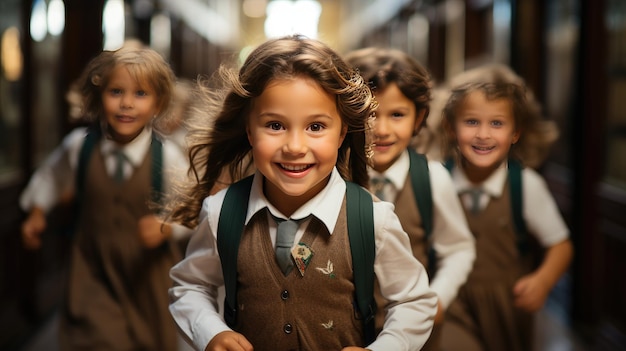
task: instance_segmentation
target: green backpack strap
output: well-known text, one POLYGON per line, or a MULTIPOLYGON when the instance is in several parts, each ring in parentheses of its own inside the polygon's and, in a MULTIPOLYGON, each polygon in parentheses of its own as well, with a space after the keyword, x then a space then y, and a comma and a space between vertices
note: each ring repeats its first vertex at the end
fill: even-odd
POLYGON ((428 239, 432 232, 433 220, 432 192, 431 188, 429 171, 427 158, 423 154, 419 154, 413 150, 409 148, 410 164, 409 171, 411 179, 411 183, 414 191, 414 196, 420 212, 422 219, 426 237, 428 239))
POLYGON ((150 148, 151 155, 152 159, 151 170, 151 181, 153 198, 151 199, 156 203, 160 203, 162 199, 163 189, 162 190, 163 168, 163 145, 160 139, 153 133, 150 148))
POLYGON ((519 252, 523 255, 528 252, 527 231, 526 225, 523 216, 523 205, 522 182, 522 165, 517 161, 513 159, 509 159, 508 164, 508 174, 511 198, 512 215, 515 229, 517 236, 517 243, 519 252))
POLYGON ((373 203, 371 194, 353 182, 346 182, 346 208, 348 232, 351 250, 354 279, 356 294, 356 302, 362 319, 364 330, 364 344, 368 345, 376 339, 375 326, 375 317, 377 306, 373 296, 375 275, 374 271, 375 249, 373 214, 373 203))
POLYGON ((422 219, 423 227, 425 234, 425 238, 428 245, 428 272, 431 280, 434 276, 436 265, 436 252, 430 242, 430 238, 432 233, 433 223, 433 206, 432 193, 428 163, 426 156, 418 153, 412 149, 408 149, 410 158, 410 163, 409 172, 415 200, 417 204, 422 219))
MULTIPOLYGON (((366 345, 372 342, 376 338, 374 322, 376 304, 373 296, 374 284, 374 268, 375 248, 373 218, 373 208, 371 195, 359 186, 350 182, 346 182, 347 219, 349 236, 353 262, 356 297, 356 303, 363 320, 364 328, 364 341, 366 345)), ((238 252, 241 236, 244 230, 244 224, 253 176, 250 176, 231 185, 227 190, 221 210, 218 224, 217 243, 221 261, 225 287, 224 318, 227 324, 232 327, 236 324, 237 310, 237 262, 238 252)))
MULTIPOLYGON (((78 214, 80 211, 84 202, 85 179, 89 160, 94 148, 101 138, 102 134, 100 128, 96 127, 89 127, 82 146, 79 153, 76 176, 75 183, 76 181, 76 194, 74 204, 75 212, 75 218, 79 218, 78 214)), ((77 221, 74 221, 72 230, 72 233, 75 228, 77 221)))
MULTIPOLYGON (((74 202, 75 209, 74 213, 78 214, 84 202, 85 182, 89 160, 94 149, 97 144, 102 137, 102 133, 99 127, 89 127, 82 146, 79 153, 76 176, 76 199, 74 202)), ((151 170, 151 182, 154 203, 159 203, 162 197, 163 156, 163 145, 153 132, 150 150, 152 159, 151 170)))
MULTIPOLYGON (((518 250, 522 256, 528 252, 527 228, 523 216, 522 176, 522 165, 517 161, 513 159, 509 159, 507 168, 509 184, 509 188, 511 199, 511 204, 513 223, 517 238, 518 250)), ((449 159, 444 162, 444 166, 451 172, 455 162, 451 159, 449 159)))
POLYGON ((232 327, 235 325, 237 314, 237 304, 236 300, 237 292, 237 261, 239 245, 244 228, 244 224, 248 206, 250 190, 252 185, 253 176, 250 176, 238 182, 231 184, 227 190, 221 209, 218 225, 217 236, 217 242, 225 285, 224 318, 226 323, 232 327))

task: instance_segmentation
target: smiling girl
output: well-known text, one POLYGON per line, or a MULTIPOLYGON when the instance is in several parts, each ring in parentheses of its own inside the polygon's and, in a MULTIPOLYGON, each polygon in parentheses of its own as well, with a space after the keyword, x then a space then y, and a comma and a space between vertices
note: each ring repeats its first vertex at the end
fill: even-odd
POLYGON ((545 182, 537 172, 527 167, 520 170, 520 160, 514 155, 525 154, 512 148, 521 142, 525 131, 532 130, 537 116, 529 112, 529 106, 524 85, 509 82, 501 77, 490 82, 476 81, 453 88, 443 112, 443 120, 447 141, 444 154, 456 161, 451 164, 455 188, 465 206, 465 213, 476 242, 476 261, 467 281, 450 307, 442 333, 442 350, 483 350, 487 351, 510 350, 532 350, 533 313, 541 308, 551 290, 566 270, 572 258, 572 248, 567 227, 545 182), (528 249, 530 235, 546 250, 539 267, 532 267, 532 257, 528 249), (522 221, 517 221, 518 211, 522 221))
POLYGON ((161 121, 169 117, 169 108, 175 77, 169 66, 159 54, 148 48, 123 48, 116 51, 104 51, 89 63, 82 78, 83 113, 94 122, 90 128, 79 128, 70 133, 34 175, 21 198, 22 208, 30 214, 21 227, 23 242, 28 249, 38 249, 41 245, 41 235, 46 228, 46 213, 60 201, 63 194, 72 192, 76 206, 75 231, 73 235, 67 291, 60 325, 61 350, 175 350, 177 346, 177 333, 169 312, 167 289, 172 285, 167 271, 182 257, 174 240, 183 238, 188 231, 183 226, 164 223, 148 205, 162 192, 167 192, 176 175, 188 167, 184 157, 175 145, 158 137, 153 129, 158 129, 161 121))
POLYGON ((347 228, 346 188, 357 184, 364 188, 368 183, 366 143, 369 119, 376 105, 366 84, 335 52, 321 42, 297 35, 266 41, 252 52, 237 73, 222 67, 221 76, 227 78, 225 98, 207 99, 213 103, 189 131, 192 142, 190 149, 192 170, 198 177, 171 215, 196 229, 187 250, 186 258, 170 270, 176 285, 170 290, 172 314, 183 332, 198 350, 258 351, 269 350, 418 350, 428 338, 436 308, 436 298, 428 287, 428 279, 423 267, 411 254, 408 238, 389 203, 374 202, 366 191, 356 186, 373 208, 374 253, 373 270, 380 284, 380 293, 392 302, 385 328, 371 340, 367 338, 355 299, 356 288, 351 251, 347 228), (236 256, 236 305, 230 306, 227 292, 226 314, 237 317, 228 323, 218 310, 217 291, 229 276, 229 253, 236 256), (219 239, 226 233, 217 230, 241 206, 245 209, 239 246, 222 246, 219 239), (295 238, 285 246, 292 251, 285 261, 281 257, 281 223, 294 221, 295 238), (236 206, 223 208, 232 190, 242 184, 249 184, 248 192, 236 206), (241 181, 250 160, 254 163, 255 174, 241 181), (235 182, 212 196, 222 180, 227 178, 235 182), (223 211, 230 211, 227 217, 220 216, 223 211))

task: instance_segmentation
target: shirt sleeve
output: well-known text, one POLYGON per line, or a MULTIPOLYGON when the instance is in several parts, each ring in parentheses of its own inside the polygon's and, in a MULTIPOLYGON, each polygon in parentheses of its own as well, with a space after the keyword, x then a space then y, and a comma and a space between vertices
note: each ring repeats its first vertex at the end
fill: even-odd
MULTIPOLYGON (((177 184, 187 181, 188 167, 189 164, 186 156, 175 143, 170 140, 164 140, 163 143, 164 164, 165 166, 163 174, 163 190, 166 196, 172 195, 177 184)), ((172 237, 176 240, 186 239, 192 235, 193 231, 185 226, 175 223, 171 223, 172 233, 172 237)))
POLYGON ((476 253, 474 238, 470 230, 461 204, 456 192, 451 176, 440 162, 429 162, 430 179, 433 198, 433 229, 432 236, 433 244, 436 254, 436 273, 431 282, 431 288, 438 296, 444 308, 448 307, 457 294, 458 290, 465 282, 472 268, 476 253))
POLYGON ((523 190, 523 215, 529 232, 536 237, 540 244, 544 247, 549 247, 561 242, 569 237, 569 230, 543 177, 532 169, 525 167, 522 172, 523 190))
POLYGON ((434 318, 437 310, 437 298, 435 294, 429 287, 428 277, 423 265, 412 255, 408 236, 403 229, 391 203, 385 202, 374 202, 374 217, 376 248, 376 255, 374 268, 382 296, 388 300, 384 328, 373 343, 366 348, 375 351, 398 350, 418 350, 425 344, 432 330, 434 318))
POLYGON ((55 148, 52 152, 37 169, 30 179, 28 184, 21 194, 19 199, 20 207, 25 211, 29 211, 36 206, 48 212, 56 205, 64 195, 73 194, 75 187, 75 175, 78 159, 78 154, 84 142, 86 132, 86 128, 76 128, 65 137, 60 145, 55 148))
POLYGON ((214 196, 208 197, 203 203, 199 218, 199 224, 194 231, 187 248, 186 257, 170 270, 170 276, 174 282, 174 286, 169 289, 170 301, 170 312, 180 329, 188 339, 192 341, 196 349, 204 350, 212 338, 219 333, 230 329, 226 324, 219 312, 218 297, 218 288, 224 285, 215 231, 217 220, 225 192, 223 191, 214 196))

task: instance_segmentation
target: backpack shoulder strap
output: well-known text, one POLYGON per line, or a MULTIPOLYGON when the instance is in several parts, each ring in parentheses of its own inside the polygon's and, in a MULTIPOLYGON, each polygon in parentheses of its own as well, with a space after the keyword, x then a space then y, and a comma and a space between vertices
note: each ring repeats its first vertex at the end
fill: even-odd
POLYGON ((153 133, 150 148, 151 156, 152 160, 151 169, 151 181, 153 198, 151 199, 156 203, 160 203, 162 198, 163 160, 163 145, 160 139, 153 133))
POLYGON ((521 254, 525 254, 528 250, 527 235, 527 230, 523 216, 523 206, 522 183, 522 165, 517 161, 513 159, 509 159, 508 164, 508 174, 510 190, 512 214, 515 229, 517 236, 518 249, 521 254))
POLYGON ((84 192, 85 180, 88 164, 88 162, 93 151, 93 150, 101 137, 101 133, 100 128, 89 128, 85 137, 85 139, 81 148, 79 154, 76 177, 76 192, 78 201, 82 201, 82 197, 84 192))
POLYGON ((375 275, 374 271, 375 249, 373 214, 373 203, 371 195, 357 184, 350 182, 346 182, 346 207, 348 231, 354 272, 354 279, 357 305, 363 322, 365 345, 371 343, 376 337, 374 324, 377 305, 373 296, 375 275))
POLYGON ((252 184, 253 176, 250 176, 238 182, 231 184, 227 190, 221 209, 219 218, 217 236, 217 244, 224 278, 225 290, 224 315, 225 321, 229 326, 233 326, 236 321, 237 311, 237 304, 236 300, 237 288, 237 259, 240 240, 244 229, 245 218, 247 211, 250 191, 252 184))
POLYGON ((73 233, 77 224, 80 211, 84 202, 85 181, 89 160, 94 149, 100 140, 102 135, 101 130, 97 127, 89 127, 82 146, 79 152, 75 183, 76 184, 75 191, 75 198, 73 202, 75 218, 68 232, 73 233))
POLYGON ((410 163, 409 172, 415 200, 422 220, 425 237, 428 249, 428 276, 433 279, 435 272, 437 256, 433 246, 430 242, 430 238, 432 233, 433 223, 433 206, 432 193, 428 163, 426 156, 418 153, 413 149, 409 149, 410 163))
POLYGON ((419 209, 422 219, 426 237, 428 239, 432 233, 433 221, 433 215, 432 194, 428 164, 427 158, 423 154, 419 154, 413 150, 409 148, 410 162, 410 166, 409 171, 415 199, 419 209))

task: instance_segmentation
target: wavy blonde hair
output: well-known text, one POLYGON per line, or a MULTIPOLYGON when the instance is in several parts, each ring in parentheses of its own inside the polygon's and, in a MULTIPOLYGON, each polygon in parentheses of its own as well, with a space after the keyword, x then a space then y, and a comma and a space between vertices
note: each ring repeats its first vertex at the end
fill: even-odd
POLYGON ((147 47, 139 47, 135 45, 128 45, 114 51, 103 51, 87 65, 78 83, 82 97, 82 111, 85 120, 89 122, 99 122, 103 132, 107 132, 107 128, 102 99, 102 94, 110 79, 114 69, 121 65, 125 67, 140 86, 148 85, 154 90, 157 96, 157 105, 159 112, 152 121, 152 126, 156 132, 162 133, 172 117, 171 110, 171 104, 176 78, 169 65, 159 53, 147 47))

